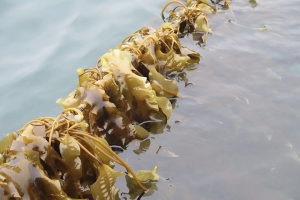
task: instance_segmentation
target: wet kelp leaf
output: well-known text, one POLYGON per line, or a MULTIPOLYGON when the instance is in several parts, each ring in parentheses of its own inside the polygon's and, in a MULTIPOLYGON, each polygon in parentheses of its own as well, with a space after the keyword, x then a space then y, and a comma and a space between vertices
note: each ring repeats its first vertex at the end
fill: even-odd
POLYGON ((113 113, 117 111, 116 106, 112 103, 109 101, 109 97, 106 93, 104 89, 97 87, 98 86, 91 83, 87 83, 85 86, 84 97, 82 100, 84 103, 89 104, 92 109, 91 108, 91 113, 96 114, 102 110, 104 107, 109 113, 113 113))
POLYGON ((179 72, 183 70, 186 66, 187 61, 191 59, 187 56, 180 55, 175 53, 173 49, 166 53, 163 53, 159 48, 156 52, 156 56, 158 60, 160 60, 161 67, 162 66, 164 66, 164 69, 167 73, 173 71, 177 71, 179 72))
POLYGON ((146 139, 149 135, 150 133, 142 127, 137 125, 133 125, 136 133, 136 137, 141 140, 146 139))
POLYGON ((149 77, 152 88, 156 91, 157 97, 156 95, 156 100, 163 113, 166 115, 167 119, 169 119, 171 115, 172 111, 172 107, 170 101, 165 97, 174 97, 179 95, 178 89, 176 81, 172 80, 166 79, 160 74, 156 71, 155 67, 154 67, 150 70, 149 77), (159 96, 163 96, 164 97, 159 97, 159 96))
MULTIPOLYGON (((154 38, 155 42, 157 40, 158 42, 158 40, 157 36, 153 35, 152 35, 148 37, 151 37, 151 40, 148 39, 143 45, 144 49, 144 51, 143 55, 141 59, 141 61, 148 64, 148 65, 152 65, 156 63, 155 54, 155 48, 156 44, 154 44, 152 39, 154 38)), ((141 45, 137 43, 137 46, 141 45)), ((145 38, 144 40, 146 40, 145 38)))
POLYGON ((21 200, 22 198, 17 189, 15 185, 11 182, 1 181, 0 184, 2 188, 1 189, 5 190, 5 193, 4 194, 6 193, 7 195, 3 195, 3 196, 0 198, 4 200, 8 199, 6 200, 12 199, 21 200))
POLYGON ((22 147, 23 152, 26 159, 28 159, 28 160, 33 162, 34 164, 38 166, 42 169, 43 168, 40 162, 39 153, 40 152, 35 151, 25 147, 22 147))
POLYGON ((78 144, 76 142, 74 138, 67 134, 66 134, 64 138, 61 139, 59 147, 60 151, 62 157, 65 162, 69 167, 70 172, 74 174, 77 179, 80 179, 82 175, 82 164, 80 158, 79 159, 80 153, 80 148, 78 144))
POLYGON ((84 89, 81 87, 78 88, 67 96, 67 97, 63 99, 61 98, 56 101, 56 103, 57 103, 63 106, 64 109, 71 108, 75 108, 79 106, 81 102, 81 97, 83 94, 84 89))
POLYGON ((207 32, 207 29, 209 33, 212 33, 211 29, 208 30, 207 25, 205 20, 205 16, 203 15, 199 15, 195 21, 195 25, 196 31, 205 32, 207 32))
POLYGON ((117 49, 113 49, 108 53, 104 54, 101 58, 101 62, 103 71, 115 74, 114 75, 115 81, 118 82, 122 96, 121 100, 130 105, 131 110, 134 99, 137 103, 137 107, 136 109, 139 113, 139 117, 142 119, 149 119, 149 112, 154 110, 155 111, 159 110, 155 96, 155 91, 151 89, 151 85, 147 82, 147 78, 139 76, 135 74, 131 71, 131 60, 132 62, 131 53, 117 49))
MULTIPOLYGON (((109 166, 113 165, 111 164, 112 160, 102 153, 98 152, 100 153, 94 155, 100 160, 100 161, 109 166)), ((107 154, 112 157, 113 157, 113 155, 101 145, 98 143, 89 139, 90 138, 84 137, 87 141, 89 141, 100 149, 107 154)), ((108 143, 105 139, 100 137, 95 137, 109 148, 111 149, 111 148, 108 143)), ((97 152, 97 149, 96 150, 97 152)))
POLYGON ((169 15, 169 19, 170 18, 175 14, 175 10, 172 10, 169 15))
POLYGON ((31 177, 34 179, 33 184, 30 185, 30 189, 32 190, 31 195, 36 195, 35 191, 39 191, 40 198, 43 199, 47 199, 70 200, 74 198, 67 197, 69 196, 63 191, 59 180, 53 180, 47 177, 47 174, 46 174, 40 169, 31 164, 30 163, 28 167, 31 172, 31 177))
POLYGON ((120 92, 119 87, 115 81, 113 76, 112 74, 108 74, 104 76, 102 80, 99 80, 95 82, 95 86, 96 85, 101 89, 105 91, 110 101, 112 101, 114 104, 114 101, 118 101, 121 97, 121 96, 120 92))
POLYGON ((165 97, 156 97, 156 99, 160 108, 161 108, 163 113, 166 115, 167 119, 169 119, 171 115, 172 111, 172 105, 170 101, 165 97))
MULTIPOLYGON (((128 189, 129 189, 128 195, 130 195, 130 199, 135 199, 142 194, 143 194, 144 190, 139 186, 135 179, 132 178, 128 175, 125 176, 125 177, 128 189)), ((144 187, 148 189, 150 189, 142 196, 147 197, 145 196, 150 196, 154 193, 155 189, 157 191, 158 189, 155 182, 148 181, 146 182, 141 182, 144 187)))
POLYGON ((149 77, 151 84, 156 91, 158 95, 162 93, 160 92, 163 92, 163 95, 168 98, 177 96, 178 94, 178 88, 177 83, 175 80, 171 80, 164 78, 161 74, 157 72, 155 67, 154 67, 150 70, 149 77))
POLYGON ((4 137, 0 142, 0 152, 1 152, 12 144, 13 140, 15 140, 16 134, 17 133, 11 132, 6 135, 4 137))
POLYGON ((159 134, 164 132, 164 129, 167 123, 167 118, 165 114, 161 112, 154 114, 152 119, 153 121, 147 125, 149 125, 150 126, 146 128, 149 128, 149 132, 151 132, 153 134, 159 134))
POLYGON ((162 27, 166 26, 170 26, 174 23, 172 22, 168 22, 161 24, 158 28, 157 30, 162 30, 162 27))
POLYGON ((159 177, 157 174, 157 166, 156 166, 151 170, 139 170, 136 175, 139 180, 144 182, 149 180, 152 181, 156 181, 160 178, 159 177))
MULTIPOLYGON (((103 71, 107 72, 111 72, 117 70, 118 70, 122 73, 127 74, 132 74, 131 68, 131 64, 132 58, 130 53, 125 51, 122 51, 118 49, 112 49, 114 50, 110 50, 110 52, 103 55, 100 60, 101 60, 102 67, 103 71)), ((145 77, 139 77, 142 79, 145 77)))
POLYGON ((118 177, 124 177, 124 175, 122 171, 115 171, 108 166, 104 164, 100 164, 99 175, 95 183, 94 184, 90 186, 93 197, 95 200, 98 199, 114 200, 117 194, 118 190, 117 190, 112 186, 115 184, 117 176, 118 177))
POLYGON ((205 1, 203 0, 203 3, 197 5, 197 9, 198 8, 202 10, 206 13, 209 14, 214 14, 216 12, 216 8, 213 4, 212 6, 208 1, 205 1))
POLYGON ((45 125, 35 125, 33 129, 33 134, 37 136, 44 137, 46 137, 46 132, 45 125))
POLYGON ((59 180, 51 179, 48 176, 45 172, 40 163, 39 152, 23 147, 23 154, 16 154, 14 159, 8 163, 0 165, 0 173, 2 177, 5 177, 7 183, 8 183, 10 191, 8 197, 15 197, 19 196, 23 199, 43 199, 48 200, 52 199, 65 200, 71 200, 62 189, 59 180))
POLYGON ((83 104, 79 105, 84 107, 84 118, 90 126, 88 130, 94 130, 96 136, 104 136, 111 144, 124 145, 133 138, 133 127, 130 127, 130 120, 126 112, 134 111, 131 105, 126 101, 125 97, 120 95, 119 89, 114 82, 115 81, 110 80, 114 77, 107 75, 105 76, 110 76, 111 79, 105 79, 97 81, 94 83, 89 82, 85 82, 85 91, 82 100, 83 104), (106 90, 112 97, 116 97, 112 103, 110 100, 111 97, 106 94, 106 90))
POLYGON ((192 50, 191 50, 184 46, 181 46, 181 53, 182 53, 190 57, 190 60, 188 60, 188 63, 194 64, 198 64, 200 60, 200 54, 192 50))
POLYGON ((75 71, 78 73, 79 79, 77 86, 79 87, 83 85, 84 82, 88 82, 90 79, 90 74, 86 73, 83 73, 86 71, 82 68, 80 68, 75 71))
MULTIPOLYGON (((210 6, 212 6, 208 0, 198 0, 199 4, 197 5, 206 4, 210 6)), ((187 0, 191 2, 187 4, 189 5, 192 1, 193 1, 195 0, 187 0)))
POLYGON ((41 155, 40 158, 43 160, 45 160, 47 154, 48 146, 48 141, 44 138, 39 136, 35 136, 33 133, 33 127, 32 125, 28 125, 21 135, 21 136, 16 139, 16 141, 22 142, 24 144, 30 149, 37 148, 41 155))

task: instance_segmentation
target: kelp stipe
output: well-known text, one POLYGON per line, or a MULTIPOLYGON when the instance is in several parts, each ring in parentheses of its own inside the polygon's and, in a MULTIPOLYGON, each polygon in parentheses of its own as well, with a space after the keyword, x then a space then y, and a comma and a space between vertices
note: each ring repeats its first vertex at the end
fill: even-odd
POLYGON ((173 3, 180 4, 169 14, 168 22, 161 25, 157 30, 150 27, 144 27, 124 39, 116 48, 101 56, 95 68, 77 69, 79 79, 76 90, 71 93, 65 98, 57 101, 65 109, 56 118, 48 117, 40 117, 29 122, 16 132, 7 134, 0 143, 0 196, 5 199, 13 198, 20 199, 118 199, 118 189, 114 187, 117 177, 124 176, 123 171, 114 171, 113 168, 116 163, 125 167, 127 172, 126 180, 130 187, 130 196, 135 199, 136 193, 132 187, 134 185, 145 191, 149 187, 155 189, 156 185, 148 181, 157 181, 160 177, 156 174, 157 166, 152 170, 140 170, 136 175, 124 161, 111 149, 109 145, 118 145, 125 148, 128 143, 135 139, 143 140, 148 137, 151 131, 157 129, 157 124, 163 126, 171 116, 172 110, 172 105, 169 99, 182 97, 178 91, 177 82, 166 78, 172 72, 180 72, 186 68, 188 64, 197 64, 201 58, 199 54, 181 45, 179 38, 190 32, 205 32, 204 44, 210 31, 208 19, 205 14, 215 12, 217 8, 206 0, 187 0, 187 6, 178 1, 171 1, 163 8, 162 13, 173 3))

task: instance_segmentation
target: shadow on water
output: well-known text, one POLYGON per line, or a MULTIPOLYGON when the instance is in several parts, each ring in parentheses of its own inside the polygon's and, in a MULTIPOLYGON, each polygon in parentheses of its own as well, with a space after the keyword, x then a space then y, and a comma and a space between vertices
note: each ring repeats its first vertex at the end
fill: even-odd
MULTIPOLYGON (((136 171, 140 169, 150 169, 157 164, 161 179, 150 187, 157 192, 147 193, 130 189, 136 184, 119 178, 115 186, 120 189, 120 199, 200 199, 204 200, 263 199, 299 199, 300 151, 299 125, 300 115, 300 77, 299 42, 300 24, 297 18, 300 5, 294 0, 287 2, 269 1, 232 1, 231 5, 238 23, 252 29, 243 28, 232 24, 228 20, 233 18, 227 6, 218 6, 226 12, 208 16, 213 33, 208 37, 206 45, 202 44, 202 34, 189 34, 181 40, 182 44, 202 55, 200 64, 191 66, 181 73, 168 75, 178 81, 180 92, 185 98, 180 98, 173 101, 173 114, 166 125, 158 124, 159 129, 152 130, 153 134, 148 139, 130 143, 126 151, 121 152, 122 158, 136 171), (262 27, 267 25, 267 30, 257 32, 253 29, 262 27)), ((29 60, 21 50, 16 52, 17 56, 23 56, 18 60, 2 59, 1 68, 14 75, 9 78, 1 75, 1 89, 4 94, 1 98, 1 103, 7 107, 1 107, 1 130, 5 133, 19 128, 9 124, 17 119, 21 122, 16 122, 19 127, 29 120, 40 115, 56 115, 59 107, 50 107, 58 97, 64 96, 74 88, 67 88, 76 81, 75 69, 91 63, 128 35, 141 27, 149 24, 156 28, 163 22, 157 17, 146 23, 138 23, 130 13, 122 13, 129 18, 123 19, 127 24, 106 39, 96 37, 98 33, 111 30, 122 25, 118 23, 105 25, 95 33, 94 28, 100 22, 90 18, 99 14, 96 8, 93 13, 74 15, 70 12, 69 18, 60 24, 61 27, 67 26, 66 33, 60 32, 52 41, 42 44, 48 48, 40 48, 38 38, 26 45, 37 45, 37 49, 41 49, 35 66, 28 66, 31 59, 36 59, 33 53, 29 60), (85 46, 87 36, 94 40, 91 46, 85 46), (22 63, 29 68, 9 69, 10 64, 14 66, 22 66, 22 63), (39 81, 49 84, 42 87, 36 86, 39 81), (104 42, 108 40, 117 42, 109 46, 104 42), (54 91, 54 87, 59 88, 59 94, 54 91), (32 105, 32 99, 39 99, 32 105), (129 26, 131 31, 124 31, 129 26), (69 59, 62 59, 64 54, 69 59), (57 71, 65 75, 57 75, 57 71), (13 100, 17 92, 17 100, 13 100), (54 41, 59 41, 56 47, 54 41), (73 26, 76 21, 80 24, 73 26), (66 73, 73 70, 73 74, 66 73)), ((147 10, 149 14, 141 18, 146 21, 149 16, 158 16, 161 8, 167 1, 147 10)), ((4 52, 14 53, 14 47, 7 44, 9 51, 1 51, 3 58, 8 56, 4 52)), ((8 4, 7 12, 15 12, 19 10, 8 4)), ((73 11, 79 13, 80 4, 76 4, 73 11)), ((51 28, 61 29, 53 23, 51 28)), ((136 9, 146 9, 145 5, 136 9)), ((0 40, 2 47, 6 41, 0 40)), ((115 170, 122 170, 117 165, 115 170)), ((10 27, 6 24, 2 29, 10 27)), ((11 45, 19 45, 11 41, 11 45)))

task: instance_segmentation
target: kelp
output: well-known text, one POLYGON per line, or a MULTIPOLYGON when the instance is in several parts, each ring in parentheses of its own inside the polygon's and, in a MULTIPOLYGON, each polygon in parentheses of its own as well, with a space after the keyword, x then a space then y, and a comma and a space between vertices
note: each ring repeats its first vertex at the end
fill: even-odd
MULTIPOLYGON (((157 167, 152 170, 139 170, 136 175, 126 163, 111 149, 110 145, 117 145, 126 149, 127 144, 136 139, 149 143, 149 139, 145 140, 151 133, 160 132, 163 126, 170 117, 172 112, 172 105, 169 98, 181 98, 176 81, 166 78, 173 72, 182 72, 188 65, 197 64, 200 60, 199 54, 181 45, 179 38, 188 32, 205 32, 205 42, 210 31, 208 20, 205 14, 216 13, 216 7, 205 0, 188 0, 186 6, 180 2, 174 1, 169 2, 162 11, 162 14, 170 4, 175 3, 180 4, 170 14, 167 22, 162 24, 157 30, 150 27, 144 27, 126 38, 116 48, 101 56, 95 68, 80 69, 76 70, 79 78, 76 89, 65 98, 57 101, 63 107, 63 111, 55 118, 49 117, 41 117, 33 120, 24 125, 20 130, 6 135, 0 143, 0 199, 7 199, 111 199, 118 199, 118 189, 114 187, 117 177, 124 176, 123 172, 113 170, 115 163, 124 166, 127 172, 126 179, 130 197, 135 198, 150 188, 148 195, 157 190, 155 182, 160 178, 156 173, 157 167)), ((144 152, 142 148, 135 153, 144 152)))

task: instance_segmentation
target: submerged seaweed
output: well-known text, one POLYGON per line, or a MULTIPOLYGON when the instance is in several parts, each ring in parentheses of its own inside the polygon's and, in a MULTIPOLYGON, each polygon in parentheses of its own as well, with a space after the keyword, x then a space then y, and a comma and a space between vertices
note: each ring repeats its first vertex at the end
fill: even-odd
POLYGON ((7 134, 0 143, 0 149, 2 153, 0 159, 0 199, 118 199, 118 189, 114 187, 117 177, 124 176, 123 171, 113 171, 114 163, 124 166, 128 170, 126 178, 130 195, 133 199, 149 187, 155 189, 156 185, 150 181, 156 181, 160 178, 156 173, 157 166, 152 171, 142 170, 135 174, 125 162, 111 149, 109 145, 118 145, 125 148, 128 143, 135 139, 143 140, 159 126, 166 123, 172 112, 172 105, 168 98, 181 97, 176 81, 165 78, 172 72, 180 72, 189 64, 197 64, 201 58, 199 54, 181 45, 179 38, 188 32, 198 31, 205 32, 204 43, 210 30, 206 13, 216 13, 216 7, 205 0, 187 0, 187 6, 177 1, 172 1, 166 5, 162 12, 172 3, 180 4, 169 15, 169 22, 162 24, 157 30, 150 27, 144 27, 128 37, 114 49, 100 57, 98 64, 95 68, 79 69, 77 71, 79 78, 77 89, 64 98, 57 101, 65 109, 57 118, 47 117, 41 117, 30 122, 17 132, 7 134), (134 189, 139 186, 142 191, 134 189))

